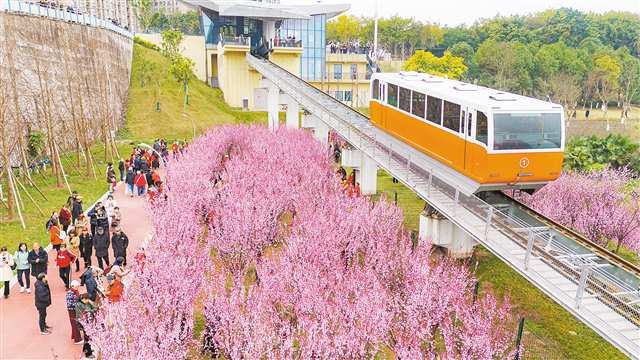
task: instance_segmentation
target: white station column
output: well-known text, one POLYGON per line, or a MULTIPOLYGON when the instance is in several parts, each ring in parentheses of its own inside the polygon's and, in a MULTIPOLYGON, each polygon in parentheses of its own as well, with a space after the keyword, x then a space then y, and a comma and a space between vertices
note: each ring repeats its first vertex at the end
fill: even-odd
POLYGON ((279 94, 280 90, 275 84, 271 83, 268 87, 267 105, 268 117, 268 125, 270 129, 274 130, 278 128, 279 122, 279 94))
POLYGON ((363 153, 361 153, 361 164, 356 175, 356 181, 360 183, 361 194, 366 195, 372 195, 376 194, 377 190, 377 166, 374 160, 367 156, 363 153))
POLYGON ((470 257, 473 253, 473 249, 477 244, 473 238, 441 214, 434 209, 427 205, 427 208, 420 214, 419 229, 419 236, 420 240, 430 239, 433 245, 444 247, 448 250, 449 256, 456 258, 463 258, 470 257))
POLYGON ((315 138, 323 144, 326 145, 328 144, 329 127, 320 119, 314 116, 314 134, 315 138))
POLYGON ((297 101, 287 94, 284 94, 284 102, 287 106, 286 115, 286 126, 289 128, 294 128, 296 129, 300 127, 300 106, 297 101))

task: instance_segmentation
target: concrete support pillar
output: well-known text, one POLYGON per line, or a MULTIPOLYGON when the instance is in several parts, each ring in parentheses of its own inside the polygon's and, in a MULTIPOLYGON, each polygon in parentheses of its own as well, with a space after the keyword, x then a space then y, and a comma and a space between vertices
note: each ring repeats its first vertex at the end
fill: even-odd
POLYGON ((360 167, 356 171, 356 182, 360 182, 361 194, 366 195, 372 195, 376 194, 377 190, 377 165, 373 159, 360 152, 361 161, 360 162, 360 167))
POLYGON ((286 120, 286 126, 289 128, 294 128, 296 129, 300 127, 300 117, 299 115, 300 111, 300 107, 298 103, 294 100, 290 98, 287 103, 286 120))
POLYGON ((323 144, 327 146, 328 142, 329 128, 323 121, 316 117, 314 120, 314 130, 313 128, 315 138, 323 144))
POLYGON ((347 148, 342 150, 341 159, 341 167, 359 168, 362 164, 362 153, 360 150, 347 148))
POLYGON ((303 113, 301 117, 301 124, 302 128, 307 129, 311 129, 315 128, 315 117, 312 115, 307 113, 305 114, 303 113))
POLYGON ((267 104, 268 118, 268 124, 269 128, 273 130, 277 129, 279 122, 279 88, 272 83, 268 88, 267 104))
POLYGON ((473 253, 474 246, 477 244, 473 238, 441 214, 434 209, 427 205, 427 209, 420 214, 419 229, 419 237, 421 240, 430 239, 433 245, 440 246, 446 248, 450 256, 456 258, 463 258, 470 257, 473 253))

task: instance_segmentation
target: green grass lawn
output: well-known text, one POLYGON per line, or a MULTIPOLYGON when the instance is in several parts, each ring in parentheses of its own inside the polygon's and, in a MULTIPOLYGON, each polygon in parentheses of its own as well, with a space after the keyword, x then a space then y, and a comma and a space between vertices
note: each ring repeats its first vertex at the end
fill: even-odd
POLYGON ((136 44, 134 48, 131 85, 130 84, 126 127, 118 134, 122 138, 149 141, 162 136, 168 140, 192 138, 194 125, 198 135, 211 126, 228 123, 266 123, 267 116, 265 112, 247 112, 232 108, 224 102, 222 92, 218 89, 211 88, 203 82, 194 78, 189 83, 189 104, 184 106, 184 93, 182 87, 177 83, 169 72, 169 60, 156 51, 148 49, 136 44), (154 74, 144 87, 141 83, 141 70, 143 63, 152 63, 154 74), (157 111, 156 103, 159 99, 161 111, 157 111))
MULTIPOLYGON (((514 311, 525 318, 525 334, 523 339, 526 349, 525 358, 530 359, 625 359, 626 357, 615 348, 532 285, 498 258, 478 245, 470 264, 478 263, 476 277, 480 280, 483 291, 490 291, 499 296, 507 295, 511 300, 514 311)), ((418 230, 419 216, 425 204, 416 194, 401 184, 392 182, 392 177, 380 169, 378 175, 378 192, 374 199, 384 194, 388 200, 393 202, 397 193, 397 205, 404 211, 405 225, 408 230, 418 230)))

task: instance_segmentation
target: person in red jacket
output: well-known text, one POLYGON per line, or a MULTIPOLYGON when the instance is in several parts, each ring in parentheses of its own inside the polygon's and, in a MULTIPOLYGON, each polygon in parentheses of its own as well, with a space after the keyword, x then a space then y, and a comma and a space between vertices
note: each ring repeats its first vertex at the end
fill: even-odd
POLYGON ((77 257, 67 250, 65 242, 60 245, 60 249, 57 253, 56 258, 56 263, 59 268, 59 276, 63 281, 65 285, 65 290, 69 291, 70 280, 71 264, 75 262, 76 258, 77 257))
POLYGON ((136 185, 138 197, 144 195, 146 190, 147 184, 146 176, 140 171, 137 171, 134 181, 135 185, 136 185))
POLYGON ((71 223, 72 215, 71 211, 68 209, 66 203, 61 209, 59 213, 59 220, 61 227, 62 225, 62 229, 66 232, 68 228, 71 223))
POLYGON ((359 197, 361 195, 361 191, 359 182, 356 182, 356 185, 355 185, 353 193, 354 193, 355 197, 359 197))

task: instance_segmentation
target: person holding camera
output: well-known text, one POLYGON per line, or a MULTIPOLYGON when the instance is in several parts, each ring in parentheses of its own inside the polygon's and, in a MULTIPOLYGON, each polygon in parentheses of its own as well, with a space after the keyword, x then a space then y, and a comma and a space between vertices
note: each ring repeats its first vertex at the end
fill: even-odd
POLYGON ((0 250, 0 281, 3 282, 4 296, 5 299, 9 297, 10 289, 9 283, 13 276, 13 270, 16 266, 12 255, 7 251, 7 247, 3 246, 0 250))

